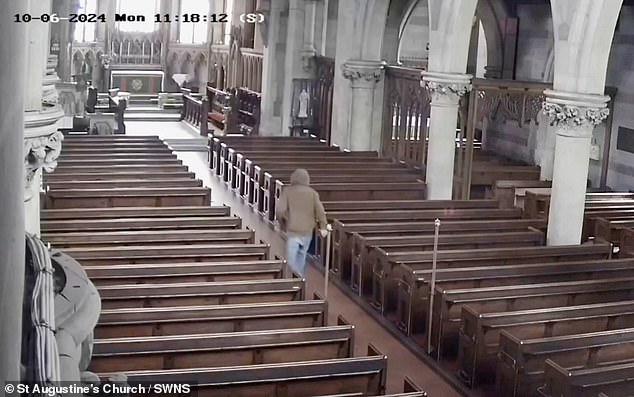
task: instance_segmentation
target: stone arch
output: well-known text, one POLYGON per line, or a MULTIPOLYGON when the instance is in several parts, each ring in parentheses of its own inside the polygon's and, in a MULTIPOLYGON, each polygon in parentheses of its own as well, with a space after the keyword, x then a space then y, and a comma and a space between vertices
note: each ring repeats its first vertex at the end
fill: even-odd
MULTIPOLYGON (((427 0, 409 0, 407 5, 402 14, 398 30, 398 42, 396 50, 396 60, 400 63, 405 42, 407 36, 406 35, 412 19, 411 19, 415 12, 420 10, 421 7, 427 8, 427 0)), ((426 30, 424 37, 417 37, 418 41, 420 44, 419 52, 417 51, 421 56, 420 58, 426 58, 426 48, 429 38, 429 29, 428 25, 422 29, 426 30)), ((389 27, 387 30, 391 30, 389 27)))
POLYGON ((487 77, 500 77, 503 65, 504 35, 502 25, 503 21, 508 17, 508 13, 506 7, 501 0, 480 0, 476 9, 476 15, 482 24, 487 47, 487 77))

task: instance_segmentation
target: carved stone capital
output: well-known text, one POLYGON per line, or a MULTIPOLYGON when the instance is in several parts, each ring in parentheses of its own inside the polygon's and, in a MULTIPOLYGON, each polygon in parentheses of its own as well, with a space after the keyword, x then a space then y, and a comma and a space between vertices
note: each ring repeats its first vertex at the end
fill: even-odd
POLYGON ((57 130, 61 125, 61 119, 65 115, 58 105, 40 112, 25 112, 25 121, 24 155, 25 167, 25 201, 29 201, 32 197, 33 193, 32 183, 35 175, 40 168, 47 172, 51 172, 57 167, 57 159, 61 151, 62 146, 63 134, 57 130))
POLYGON ((604 121, 609 115, 609 110, 606 106, 610 96, 573 93, 551 90, 544 90, 546 98, 542 105, 542 111, 549 118, 551 125, 558 127, 557 134, 565 136, 583 137, 590 138, 594 127, 604 121))
POLYGON ((457 103, 461 97, 472 89, 471 80, 472 76, 465 74, 442 73, 425 71, 421 73, 421 85, 425 87, 429 93, 432 99, 432 102, 443 102, 447 101, 453 103, 457 103))
POLYGON ((347 60, 342 66, 342 73, 344 78, 350 80, 353 88, 374 88, 377 83, 382 79, 385 66, 385 62, 379 61, 357 60, 347 60))

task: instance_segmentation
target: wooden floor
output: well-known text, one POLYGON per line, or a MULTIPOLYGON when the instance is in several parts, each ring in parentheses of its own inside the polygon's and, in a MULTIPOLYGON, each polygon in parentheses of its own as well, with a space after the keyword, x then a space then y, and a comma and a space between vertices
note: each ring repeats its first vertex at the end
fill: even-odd
MULTIPOLYGON (((461 394, 431 368, 419 359, 345 294, 331 284, 328 297, 330 324, 335 324, 337 316, 341 314, 356 327, 355 340, 355 355, 364 355, 368 343, 372 342, 380 351, 388 356, 388 368, 387 393, 396 393, 402 391, 402 381, 405 376, 409 377, 432 397, 439 396, 445 397, 460 396, 461 394)), ((271 244, 272 255, 284 256, 284 237, 267 224, 222 183, 212 175, 208 167, 207 153, 197 152, 177 152, 177 155, 204 184, 212 189, 212 203, 229 205, 234 213, 242 218, 245 226, 255 230, 257 239, 263 240, 271 244)), ((129 135, 157 135, 163 138, 200 138, 193 129, 183 123, 171 122, 126 122, 127 130, 129 135)), ((309 266, 307 278, 308 284, 307 296, 311 296, 316 291, 323 293, 324 279, 322 274, 316 269, 309 266)))

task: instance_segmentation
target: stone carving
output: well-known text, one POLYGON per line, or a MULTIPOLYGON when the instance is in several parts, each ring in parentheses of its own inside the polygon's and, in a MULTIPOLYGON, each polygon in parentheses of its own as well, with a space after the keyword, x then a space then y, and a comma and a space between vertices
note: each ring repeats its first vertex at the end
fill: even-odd
POLYGON ((30 186, 36 173, 39 168, 43 168, 47 172, 51 172, 57 167, 57 159, 61 151, 63 136, 62 132, 56 131, 47 136, 43 136, 25 139, 25 166, 26 170, 25 181, 25 186, 26 192, 25 201, 31 200, 32 196, 30 186))
POLYGON ((382 77, 383 67, 379 66, 375 67, 368 67, 358 66, 355 64, 349 64, 347 63, 342 65, 342 69, 343 77, 350 80, 354 83, 358 81, 370 83, 378 83, 382 77))
POLYGON ((452 82, 441 82, 435 81, 425 80, 425 87, 433 98, 436 98, 440 96, 454 95, 459 98, 463 96, 471 90, 472 86, 470 83, 452 82))
POLYGON ((561 105, 546 101, 542 105, 543 112, 548 116, 552 125, 556 125, 560 127, 569 128, 595 126, 599 124, 609 116, 609 109, 596 107, 587 107, 567 105, 561 105))

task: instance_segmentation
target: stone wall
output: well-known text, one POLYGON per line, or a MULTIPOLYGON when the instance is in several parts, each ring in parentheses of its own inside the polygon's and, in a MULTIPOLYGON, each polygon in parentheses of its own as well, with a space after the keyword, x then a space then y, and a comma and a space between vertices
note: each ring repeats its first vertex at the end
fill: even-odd
POLYGON ((417 5, 415 6, 405 27, 400 45, 400 59, 428 59, 427 43, 429 42, 429 18, 427 1, 419 1, 417 5))
MULTIPOLYGON (((606 84, 619 89, 614 106, 609 170, 607 185, 617 190, 628 190, 634 188, 634 154, 616 149, 618 126, 634 128, 634 51, 634 7, 626 6, 622 8, 620 20, 614 39, 608 70, 606 84)), ((553 38, 550 5, 518 5, 519 30, 517 54, 516 80, 531 81, 552 81, 552 58, 553 38)), ((489 123, 486 136, 486 146, 488 150, 496 151, 515 159, 530 163, 534 163, 535 141, 538 131, 533 125, 519 128, 516 123, 498 121, 489 123)), ((601 160, 590 161, 589 177, 594 186, 599 186, 601 160)), ((593 134, 602 156, 605 126, 598 126, 593 134)))

